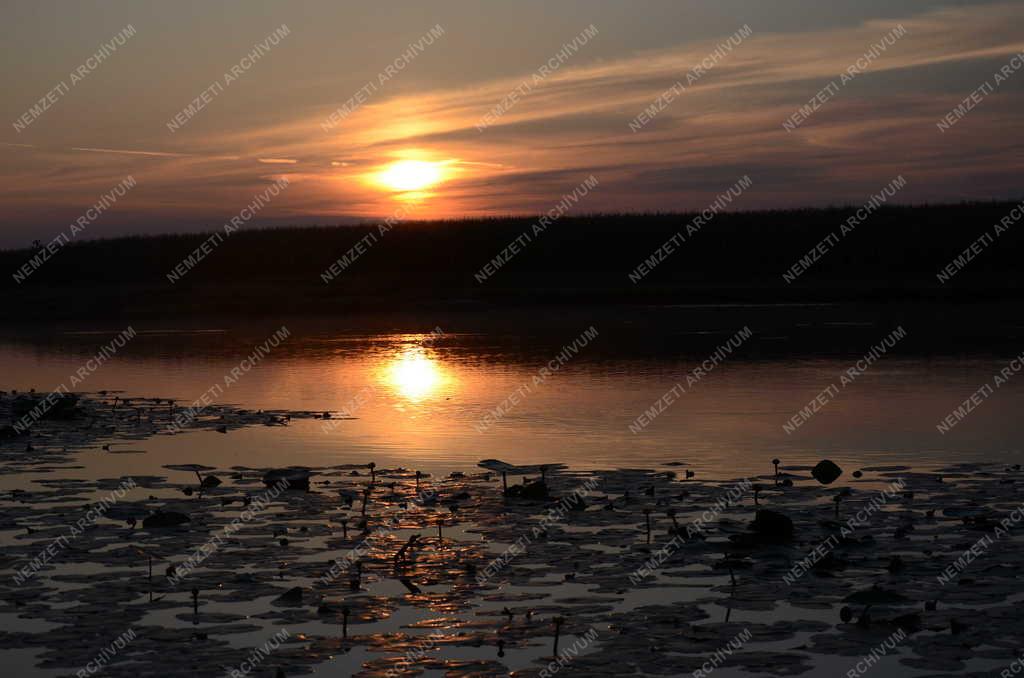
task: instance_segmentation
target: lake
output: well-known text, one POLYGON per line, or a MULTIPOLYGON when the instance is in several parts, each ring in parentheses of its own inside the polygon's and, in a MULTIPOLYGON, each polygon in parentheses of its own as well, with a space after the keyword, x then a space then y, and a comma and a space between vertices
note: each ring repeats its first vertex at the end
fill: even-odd
MULTIPOLYGON (((767 485, 763 501, 787 507, 808 531, 821 524, 823 493, 805 470, 827 456, 846 470, 867 469, 856 490, 855 508, 899 476, 911 474, 923 508, 945 506, 944 486, 921 471, 971 462, 1018 463, 1020 444, 1014 417, 1023 402, 1013 335, 950 347, 932 319, 880 310, 811 304, 573 310, 523 309, 493 315, 476 311, 324 318, 306 316, 244 322, 172 318, 42 330, 11 328, 0 341, 3 390, 106 392, 102 407, 113 421, 110 398, 125 402, 121 431, 103 448, 91 434, 64 433, 83 445, 32 466, 32 456, 8 445, 0 542, 10 551, 7 568, 21 567, 70 524, 86 497, 97 502, 123 477, 144 482, 26 586, 9 590, 32 609, 0 609, 0 629, 28 634, 29 647, 10 636, 2 654, 19 675, 66 676, 66 671, 37 665, 67 652, 60 666, 81 665, 124 629, 122 622, 100 615, 88 634, 68 622, 113 596, 144 633, 134 650, 161 645, 156 628, 196 661, 214 662, 195 675, 217 675, 216 661, 229 650, 234 661, 287 626, 298 635, 275 656, 334 675, 410 650, 395 633, 432 628, 439 618, 453 632, 456 611, 476 625, 482 648, 455 635, 423 652, 449 660, 493 662, 495 637, 515 637, 495 620, 506 606, 539 605, 545 621, 501 660, 511 669, 535 669, 547 646, 552 593, 575 614, 597 618, 600 652, 615 654, 614 626, 592 603, 628 617, 647 605, 671 630, 677 612, 708 620, 720 639, 688 651, 708 653, 746 624, 794 623, 785 640, 760 639, 758 650, 792 648, 839 621, 829 603, 814 609, 789 605, 734 611, 716 550, 690 545, 672 570, 616 599, 609 573, 644 562, 643 517, 621 492, 657 482, 660 502, 680 501, 680 516, 712 504, 738 478, 770 477, 775 456, 796 473, 797 489, 767 485), (665 475, 626 471, 604 476, 602 493, 628 503, 615 511, 587 510, 560 527, 559 545, 532 544, 518 566, 484 585, 485 599, 460 583, 459 562, 498 557, 540 509, 503 504, 493 479, 448 477, 452 471, 475 472, 484 458, 520 465, 558 463, 569 468, 556 487, 563 494, 589 470, 655 469, 693 472, 697 482, 684 486, 665 475), (432 527, 448 511, 408 507, 403 494, 375 498, 372 516, 390 531, 366 560, 371 572, 362 591, 316 583, 326 561, 355 547, 358 537, 338 536, 340 523, 360 515, 328 486, 362 487, 369 461, 411 491, 411 469, 424 471, 449 496, 466 491, 483 505, 452 509, 447 539, 415 567, 423 594, 410 595, 390 574, 390 559, 403 541, 432 527), (158 576, 156 601, 146 595, 145 552, 180 563, 216 528, 239 515, 230 498, 261 489, 251 469, 290 465, 322 468, 322 489, 281 498, 235 543, 176 586, 158 576), (161 422, 155 435, 132 435, 131 398, 171 398, 183 424, 217 406, 319 413, 276 424, 173 432, 161 422), (277 596, 296 585, 358 607, 357 641, 339 641, 337 626, 309 600, 282 604, 277 596), (190 511, 199 522, 168 534, 124 528, 124 521, 157 506, 190 511), (194 497, 192 463, 214 469, 226 483, 208 497, 194 497), (202 612, 193 617, 189 586, 203 591, 202 612), (572 583, 579 564, 586 583, 572 583)), ((938 569, 963 549, 952 518, 933 532, 944 540, 941 562, 911 550, 906 556, 938 569)), ((815 654, 813 670, 842 675, 870 641, 864 638, 841 654, 815 654)), ((754 507, 745 495, 708 545, 742 532, 754 507)), ((891 542, 906 513, 898 504, 881 510, 873 531, 891 542)), ((876 583, 875 563, 829 585, 866 587, 876 583)), ((1013 487, 1002 483, 995 492, 965 484, 976 495, 1012 508, 1013 487)), ((741 572, 740 599, 757 599, 762 584, 741 572)), ((890 657, 877 670, 878 676, 917 675, 890 657)), ((164 405, 146 405, 148 421, 171 421, 164 405)), ((815 588, 830 603, 852 590, 815 588)), ((658 508, 657 539, 666 539, 667 514, 658 508)), ((721 677, 751 675, 734 667, 721 667, 721 677)), ((971 666, 990 669, 993 660, 974 659, 971 666)), ((882 554, 904 546, 879 541, 882 554)), ((785 600, 793 591, 782 587, 772 595, 785 600)), ((131 663, 108 667, 130 674, 131 663)), ((567 636, 581 642, 582 627, 567 636)))
MULTIPOLYGON (((815 462, 827 456, 845 466, 892 463, 931 465, 954 462, 1016 460, 1022 444, 1014 421, 1024 395, 1024 381, 1010 377, 944 433, 936 427, 1011 362, 1015 347, 960 354, 923 348, 913 322, 879 316, 878 312, 823 306, 750 306, 740 307, 578 311, 524 310, 495 317, 476 312, 330 319, 306 317, 229 325, 212 321, 133 323, 135 336, 72 388, 73 375, 129 324, 9 334, 0 344, 3 388, 47 392, 64 385, 76 391, 118 390, 125 396, 173 397, 179 407, 190 407, 199 399, 251 408, 347 412, 350 418, 327 423, 303 421, 284 428, 245 430, 227 437, 208 432, 145 440, 144 448, 160 458, 227 466, 240 463, 251 465, 366 463, 412 467, 438 472, 473 468, 483 458, 497 458, 513 463, 562 463, 579 468, 654 467, 677 461, 706 478, 765 472, 774 456, 792 464, 815 462), (281 327, 290 335, 241 371, 238 366, 281 327), (747 327, 751 335, 713 365, 708 359, 747 327), (873 363, 847 377, 874 345, 886 349, 873 363), (899 326, 906 336, 887 348, 883 341, 899 326), (712 368, 695 377, 702 364, 712 368)), ((149 464, 146 456, 117 464, 149 464)), ((115 470, 99 459, 94 471, 115 470)))

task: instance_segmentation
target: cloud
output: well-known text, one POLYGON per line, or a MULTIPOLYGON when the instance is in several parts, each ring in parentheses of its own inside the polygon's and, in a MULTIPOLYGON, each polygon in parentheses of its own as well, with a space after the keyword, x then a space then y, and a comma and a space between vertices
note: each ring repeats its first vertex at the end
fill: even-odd
POLYGON ((616 59, 589 59, 585 49, 534 88, 532 71, 469 86, 396 95, 380 92, 327 133, 319 125, 338 103, 288 108, 287 119, 262 124, 241 118, 228 131, 191 132, 165 151, 78 147, 75 152, 42 148, 12 150, 0 171, 2 205, 26 215, 49 199, 85 204, 129 172, 139 172, 138 206, 151 205, 154 214, 194 219, 223 212, 225 205, 244 204, 266 183, 266 163, 281 165, 297 184, 266 210, 268 215, 377 216, 394 212, 394 196, 366 186, 365 175, 391 159, 411 155, 448 163, 453 177, 415 212, 423 217, 542 211, 593 172, 602 184, 587 201, 587 209, 638 210, 697 209, 746 173, 757 186, 737 204, 744 208, 857 202, 902 172, 910 181, 904 199, 939 200, 962 195, 965 186, 982 198, 1012 191, 1022 165, 1008 140, 1024 138, 1020 109, 1024 80, 993 93, 950 132, 942 135, 934 124, 1023 47, 1018 34, 1024 15, 1021 3, 947 8, 844 27, 794 33, 768 32, 751 23, 752 34, 635 134, 628 123, 725 41, 728 35, 667 49, 635 53, 616 59), (781 124, 899 24, 907 31, 798 129, 788 134, 781 124), (479 131, 476 123, 524 81, 532 86, 492 127, 479 131))
POLYGON ((128 150, 119 149, 99 148, 73 147, 69 150, 75 151, 118 154, 147 156, 158 157, 181 157, 189 154, 166 152, 150 151, 128 150))

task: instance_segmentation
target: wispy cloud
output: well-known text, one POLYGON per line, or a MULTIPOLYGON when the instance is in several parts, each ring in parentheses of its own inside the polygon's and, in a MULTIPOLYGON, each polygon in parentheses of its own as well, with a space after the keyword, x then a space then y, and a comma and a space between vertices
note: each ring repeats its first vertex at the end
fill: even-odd
MULTIPOLYGON (((638 133, 630 133, 628 122, 705 57, 725 36, 611 60, 580 58, 555 72, 492 126, 481 132, 474 125, 529 72, 472 85, 373 98, 325 135, 319 124, 339 102, 304 107, 271 124, 239 123, 227 131, 201 133, 193 129, 166 151, 79 147, 71 150, 124 157, 125 164, 147 162, 133 197, 160 210, 196 218, 246 196, 267 179, 260 165, 279 165, 296 184, 273 208, 278 216, 385 215, 395 210, 392 195, 367 186, 364 177, 385 162, 412 154, 449 164, 450 181, 415 212, 424 216, 538 211, 593 172, 603 187, 586 204, 592 210, 662 210, 700 207, 745 173, 756 183, 744 200, 744 207, 857 202, 883 177, 903 173, 911 186, 901 198, 914 200, 1001 196, 1019 191, 1020 150, 1024 121, 1019 115, 1022 87, 1009 87, 993 95, 950 133, 939 136, 933 123, 1021 48, 1019 28, 1024 20, 1022 4, 989 4, 948 8, 846 27, 794 33, 755 32, 638 133), (787 135, 781 122, 900 23, 907 33, 799 129, 787 135)), ((36 147, 40 159, 3 172, 5 205, 69 188, 83 197, 126 171, 121 161, 99 164, 68 159, 67 152, 36 147), (57 156, 68 172, 56 188, 45 178, 57 156)))
POLYGON ((190 154, 163 152, 116 149, 102 148, 73 147, 69 150, 76 151, 132 155, 162 157, 182 157, 190 154))

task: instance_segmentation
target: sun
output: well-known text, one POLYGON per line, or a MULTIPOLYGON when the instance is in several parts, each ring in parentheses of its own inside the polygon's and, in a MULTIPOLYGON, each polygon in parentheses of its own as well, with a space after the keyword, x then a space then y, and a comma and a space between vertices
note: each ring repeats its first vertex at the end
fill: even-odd
POLYGON ((419 160, 402 160, 391 163, 376 174, 375 178, 378 184, 397 192, 423 191, 441 182, 444 178, 442 163, 419 160))

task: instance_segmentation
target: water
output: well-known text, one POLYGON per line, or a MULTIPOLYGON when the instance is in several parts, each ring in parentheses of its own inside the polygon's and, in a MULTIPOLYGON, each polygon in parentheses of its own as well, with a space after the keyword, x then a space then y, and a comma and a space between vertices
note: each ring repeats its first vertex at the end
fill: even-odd
MULTIPOLYGON (((164 476, 176 483, 192 483, 193 474, 164 467, 197 462, 224 471, 232 467, 313 466, 376 462, 379 468, 402 466, 440 475, 473 468, 486 457, 521 464, 560 462, 576 469, 670 467, 693 470, 701 480, 769 474, 776 456, 787 466, 810 465, 827 456, 846 469, 894 465, 924 468, 965 461, 1018 463, 1020 446, 1014 419, 1024 395, 1015 375, 1013 344, 977 342, 954 350, 935 340, 935 324, 873 311, 816 305, 556 311, 530 309, 495 316, 477 312, 332 318, 287 317, 271 321, 227 322, 218 319, 133 321, 134 338, 106 359, 90 362, 129 323, 10 331, 0 337, 0 389, 119 391, 124 397, 174 397, 180 411, 203 397, 252 409, 330 411, 332 420, 296 420, 284 427, 248 427, 222 434, 206 430, 113 443, 112 455, 93 448, 76 453, 70 466, 38 473, 0 475, 0 489, 31 488, 38 480, 164 476), (936 426, 1006 367, 1012 369, 1005 382, 978 396, 973 411, 943 434, 936 426), (856 362, 898 327, 907 335, 862 371, 856 362), (746 327, 751 334, 713 364, 704 362, 746 327), (249 362, 244 361, 282 327, 287 337, 249 362), (820 395, 818 412, 795 427, 793 417, 820 395)), ((436 616, 432 611, 401 606, 395 616, 360 631, 393 633, 400 625, 436 616)), ((820 618, 834 624, 836 610, 797 611, 785 606, 770 613, 736 612, 743 619, 820 618)), ((189 626, 177 614, 189 608, 187 592, 177 592, 177 608, 155 610, 143 623, 173 628, 189 626)), ((21 675, 56 675, 62 672, 38 670, 36 650, 5 650, 5 659, 21 675)), ((681 599, 679 589, 632 592, 621 609, 681 599)), ((354 670, 376 654, 360 648, 319 666, 325 671, 354 670)), ((256 647, 276 629, 265 620, 258 631, 225 636, 234 647, 256 647)), ((210 610, 258 615, 269 603, 264 599, 211 605, 210 610)), ((817 655, 814 669, 843 674, 857 658, 817 655)), ((508 654, 510 668, 530 667, 543 650, 536 645, 508 654)), ((7 613, 0 628, 44 632, 40 621, 7 613)), ((494 649, 446 648, 444 658, 490 656, 494 649)), ((331 630, 318 621, 295 625, 294 631, 330 637, 331 630)), ((372 593, 399 598, 403 592, 394 581, 382 579, 372 593)), ((919 675, 890 660, 878 676, 919 675)), ((558 596, 586 595, 585 587, 561 583, 558 596)), ((467 543, 478 538, 453 526, 447 535, 467 543)), ((24 537, 10 525, 2 539, 12 544, 24 537)), ((90 572, 89 565, 61 564, 67 573, 90 572)), ((503 603, 491 601, 465 613, 467 618, 503 603)), ((723 666, 722 676, 750 674, 723 666)), ((321 547, 310 558, 322 561, 329 550, 321 547)), ((281 587, 310 581, 291 577, 281 587)), ((694 591, 706 595, 704 579, 694 591)))
POLYGON ((249 429, 226 436, 209 433, 163 436, 139 444, 150 455, 97 461, 93 471, 156 469, 159 463, 201 462, 214 466, 361 463, 370 461, 440 472, 474 467, 480 459, 497 458, 514 463, 560 462, 579 468, 652 467, 676 462, 708 478, 768 472, 773 456, 788 464, 814 463, 825 455, 848 467, 890 463, 928 465, 951 462, 1016 460, 1021 447, 1014 416, 1023 401, 1024 380, 1008 379, 945 434, 936 425, 1011 362, 1013 348, 957 354, 914 350, 915 325, 831 307, 794 306, 558 313, 533 311, 504 314, 500 319, 480 313, 340 319, 302 318, 234 325, 213 321, 133 323, 137 336, 72 388, 72 377, 127 324, 8 334, 0 342, 1 388, 52 390, 63 384, 72 390, 122 390, 125 395, 173 397, 184 407, 207 394, 213 401, 255 408, 348 412, 353 419, 326 423, 298 422, 286 428, 249 429), (896 327, 905 327, 907 338, 844 386, 840 377, 896 327), (746 326, 752 336, 696 381, 693 370, 746 326), (244 372, 237 372, 240 363, 281 326, 291 335, 244 372), (680 381, 684 389, 641 430, 637 420, 680 381), (788 433, 783 426, 824 391, 819 411, 788 433), (550 362, 575 342, 578 351, 561 366, 550 362), (580 339, 592 327, 591 340, 580 339))

